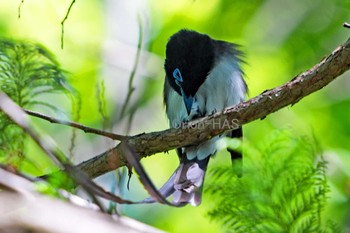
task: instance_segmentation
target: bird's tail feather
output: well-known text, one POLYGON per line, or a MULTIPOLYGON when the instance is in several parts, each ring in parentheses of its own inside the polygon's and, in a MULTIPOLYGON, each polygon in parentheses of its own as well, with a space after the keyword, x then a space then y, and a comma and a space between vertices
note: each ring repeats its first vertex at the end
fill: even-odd
MULTIPOLYGON (((185 205, 189 203, 194 206, 198 206, 201 202, 202 190, 202 186, 207 166, 209 160, 209 156, 202 160, 194 159, 189 161, 185 155, 183 158, 179 166, 172 175, 169 179, 159 190, 160 194, 165 198, 167 198, 173 194, 173 199, 172 203, 178 206, 185 205)), ((154 203, 155 201, 152 197, 148 197, 139 203, 154 203)))
POLYGON ((194 206, 198 206, 201 202, 202 191, 202 187, 204 180, 206 170, 210 156, 202 160, 195 159, 191 160, 187 160, 187 156, 183 156, 182 160, 179 167, 176 172, 176 176, 174 182, 174 187, 175 191, 173 197, 173 204, 180 205, 189 203, 194 206))

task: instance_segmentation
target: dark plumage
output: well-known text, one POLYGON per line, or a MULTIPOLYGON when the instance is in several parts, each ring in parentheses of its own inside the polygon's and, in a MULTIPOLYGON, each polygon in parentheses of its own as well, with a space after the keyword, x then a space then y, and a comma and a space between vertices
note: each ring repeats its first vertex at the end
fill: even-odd
MULTIPOLYGON (((170 122, 170 127, 178 127, 181 123, 219 111, 243 101, 247 90, 246 84, 243 78, 243 73, 240 66, 242 62, 241 55, 243 54, 237 49, 237 45, 222 41, 212 39, 207 35, 188 30, 181 30, 169 38, 166 48, 166 58, 164 67, 166 74, 164 86, 164 100, 166 107, 166 112, 170 122)), ((177 149, 180 161, 180 165, 170 179, 160 190, 166 196, 173 194, 173 203, 180 205, 190 203, 193 205, 199 205, 201 201, 202 186, 207 165, 210 157, 216 153, 216 142, 222 135, 213 138, 198 145, 177 149)), ((232 137, 242 137, 242 130, 240 128, 226 134, 232 137)), ((242 155, 231 150, 231 155, 232 159, 240 159, 242 155)))
MULTIPOLYGON (((205 80, 207 76, 214 64, 214 52, 213 43, 209 36, 186 30, 182 30, 170 37, 170 38, 166 48, 166 57, 164 66, 167 77, 171 77, 174 70, 178 68, 183 75, 184 80, 183 87, 185 94, 194 96, 200 86, 205 80)), ((180 95, 181 95, 179 87, 175 83, 174 79, 170 78, 169 81, 170 86, 180 95)))

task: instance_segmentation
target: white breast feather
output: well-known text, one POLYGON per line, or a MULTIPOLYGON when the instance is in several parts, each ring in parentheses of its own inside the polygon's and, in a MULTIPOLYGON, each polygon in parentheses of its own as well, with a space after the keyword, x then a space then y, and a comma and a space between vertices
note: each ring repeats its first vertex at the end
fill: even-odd
MULTIPOLYGON (((246 92, 246 88, 243 79, 243 74, 239 68, 239 64, 232 62, 232 57, 228 58, 223 57, 216 65, 215 68, 211 71, 206 80, 200 87, 195 96, 191 112, 199 109, 200 112, 205 113, 205 115, 209 115, 215 112, 222 111, 224 108, 235 105, 244 100, 246 92)), ((192 120, 192 114, 188 117, 185 107, 184 102, 181 96, 171 88, 169 88, 169 92, 167 97, 167 113, 170 123, 170 127, 178 127, 181 122, 192 120)), ((203 159, 217 151, 216 142, 219 138, 219 136, 217 136, 196 146, 187 147, 182 150, 187 153, 188 159, 198 158, 199 159, 203 159)))

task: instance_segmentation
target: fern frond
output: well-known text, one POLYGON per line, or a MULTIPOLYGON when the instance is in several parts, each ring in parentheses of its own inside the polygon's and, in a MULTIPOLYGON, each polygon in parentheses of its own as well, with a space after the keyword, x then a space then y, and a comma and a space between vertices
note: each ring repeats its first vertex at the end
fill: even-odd
POLYGON ((326 176, 326 163, 320 155, 315 142, 306 137, 295 138, 287 131, 276 131, 261 143, 254 147, 246 143, 244 151, 244 169, 242 178, 237 178, 230 167, 217 167, 211 170, 212 180, 206 188, 213 198, 216 207, 208 213, 212 218, 219 221, 231 232, 322 232, 325 228, 323 213, 326 205, 329 189, 326 176))
MULTIPOLYGON (((71 89, 67 83, 66 73, 60 68, 58 63, 50 52, 42 46, 37 44, 8 40, 4 39, 0 39, 0 90, 4 92, 21 107, 28 108, 35 106, 44 106, 56 112, 59 111, 56 105, 47 102, 38 96, 50 93, 68 93, 71 89)), ((12 123, 4 114, 0 113, 0 127, 1 131, 0 138, 0 157, 6 161, 12 163, 9 158, 16 160, 24 157, 24 142, 25 136, 22 130, 12 123)))
POLYGON ((22 107, 27 107, 27 105, 31 105, 31 101, 35 99, 40 92, 38 89, 42 90, 44 87, 47 90, 58 91, 63 93, 67 91, 68 86, 65 72, 61 69, 51 53, 41 46, 36 44, 12 41, 3 39, 0 39, 0 89, 8 95, 18 104, 22 107), (22 102, 25 98, 26 102, 22 102))

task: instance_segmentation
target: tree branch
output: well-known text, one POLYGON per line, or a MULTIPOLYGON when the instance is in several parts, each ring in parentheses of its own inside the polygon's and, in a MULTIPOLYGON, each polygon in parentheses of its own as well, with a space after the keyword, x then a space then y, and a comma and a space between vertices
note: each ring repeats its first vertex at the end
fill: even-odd
POLYGON ((138 16, 139 36, 138 40, 137 51, 135 57, 134 65, 129 78, 128 86, 128 90, 127 95, 125 101, 122 106, 120 115, 120 119, 122 119, 124 116, 130 100, 133 93, 135 89, 133 86, 133 81, 135 77, 137 68, 139 64, 140 54, 141 56, 141 51, 143 40, 143 29, 142 22, 140 16, 138 16))
MULTIPOLYGON (((53 142, 48 136, 42 135, 33 127, 29 119, 28 115, 24 112, 22 108, 16 104, 13 100, 4 93, 0 91, 0 110, 5 114, 15 123, 25 131, 34 141, 49 157, 52 161, 69 175, 73 179, 76 184, 81 186, 87 193, 92 199, 97 206, 99 206, 102 211, 104 211, 104 207, 100 203, 100 202, 95 195, 111 200, 115 202, 120 203, 135 204, 135 202, 123 199, 106 191, 94 182, 84 173, 80 170, 73 166, 66 156, 53 142)), ((0 177, 0 189, 2 181, 0 177)), ((1 163, 0 166, 1 169, 1 163)))
POLYGON ((98 135, 99 135, 110 138, 114 140, 118 140, 120 141, 124 140, 128 138, 128 136, 121 135, 112 133, 97 129, 93 128, 74 122, 63 120, 58 119, 36 112, 29 110, 25 110, 25 112, 29 115, 34 116, 41 119, 49 121, 50 123, 54 123, 59 124, 70 126, 74 128, 80 129, 86 133, 92 133, 98 135))
MULTIPOLYGON (((139 159, 160 152, 166 151, 180 147, 196 144, 229 130, 235 129, 239 126, 264 117, 288 105, 293 105, 306 96, 322 88, 349 69, 350 67, 350 38, 348 41, 334 50, 334 51, 320 62, 310 69, 299 75, 283 85, 267 91, 249 100, 232 107, 230 107, 221 112, 202 118, 196 120, 183 125, 177 129, 172 128, 167 130, 138 135, 126 139, 126 141, 134 150, 139 155, 139 159)), ((113 148, 76 166, 86 173, 89 177, 96 177, 110 171, 126 165, 126 161, 123 154, 120 144, 113 148)))
POLYGON ((19 5, 18 8, 18 19, 22 18, 21 17, 21 10, 23 3, 24 5, 24 0, 21 0, 19 5))
POLYGON ((66 12, 65 16, 61 22, 61 49, 63 49, 64 45, 64 26, 66 25, 64 25, 66 21, 67 20, 72 8, 75 3, 76 0, 72 0, 69 6, 67 11, 66 12))
POLYGON ((106 233, 125 232, 143 233, 145 232, 162 233, 164 232, 153 227, 124 216, 108 215, 97 211, 98 207, 90 202, 71 194, 61 190, 61 199, 68 199, 70 203, 44 196, 37 192, 38 186, 27 179, 17 174, 12 173, 0 167, 0 185, 1 189, 0 196, 0 203, 7 203, 0 205, 0 211, 1 215, 0 222, 0 226, 1 232, 44 232, 48 233, 67 232, 82 232, 87 233, 102 232, 106 233), (84 220, 84 224, 80 223, 84 220))

